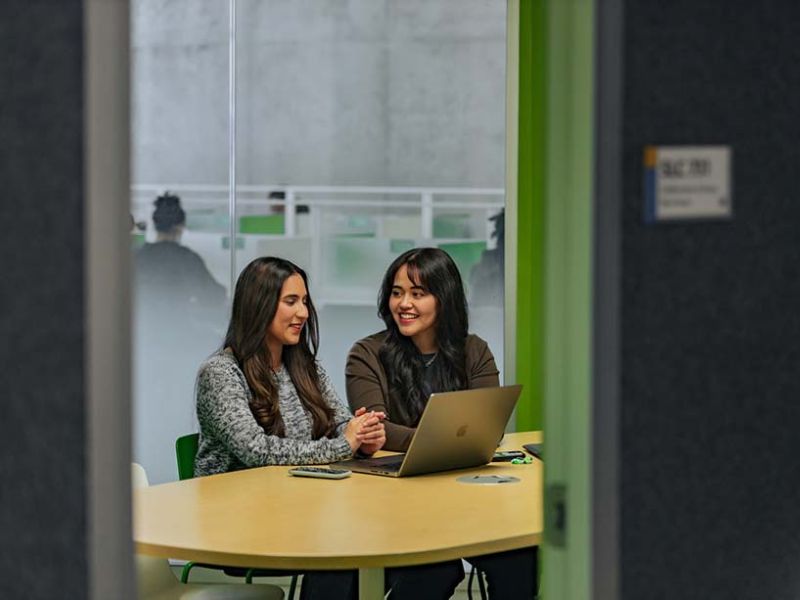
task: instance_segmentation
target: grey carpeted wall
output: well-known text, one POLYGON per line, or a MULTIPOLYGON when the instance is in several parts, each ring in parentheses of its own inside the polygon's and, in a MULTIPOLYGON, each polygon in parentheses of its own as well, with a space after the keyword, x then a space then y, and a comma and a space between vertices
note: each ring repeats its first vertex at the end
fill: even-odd
POLYGON ((84 377, 83 156, 83 13, 81 0, 15 0, 0 3, 0 255, 4 263, 0 279, 0 391, 0 599, 66 598, 73 600, 87 597, 86 497, 84 377))
POLYGON ((621 316, 621 582, 623 599, 790 600, 800 596, 800 195, 800 3, 787 1, 754 2, 747 0, 629 0, 624 3, 622 275, 621 316), (733 217, 730 221, 643 225, 642 149, 645 144, 727 144, 733 148, 733 217))

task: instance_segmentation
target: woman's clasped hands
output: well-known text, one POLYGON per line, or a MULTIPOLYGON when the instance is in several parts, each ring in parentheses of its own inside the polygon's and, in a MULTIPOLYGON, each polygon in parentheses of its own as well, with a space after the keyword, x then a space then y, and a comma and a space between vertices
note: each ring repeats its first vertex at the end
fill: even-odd
POLYGON ((382 448, 386 440, 383 421, 385 417, 385 412, 369 411, 362 407, 357 410, 354 416, 348 423, 345 429, 344 435, 354 452, 359 450, 361 454, 370 455, 382 448))

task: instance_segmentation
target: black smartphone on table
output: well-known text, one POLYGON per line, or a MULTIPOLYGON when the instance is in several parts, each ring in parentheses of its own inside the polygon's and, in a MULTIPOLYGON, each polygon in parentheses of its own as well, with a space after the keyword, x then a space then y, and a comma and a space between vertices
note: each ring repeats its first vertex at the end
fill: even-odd
POLYGON ((492 462, 507 462, 512 460, 516 458, 524 458, 525 454, 521 451, 517 450, 511 451, 496 451, 492 459, 492 462))

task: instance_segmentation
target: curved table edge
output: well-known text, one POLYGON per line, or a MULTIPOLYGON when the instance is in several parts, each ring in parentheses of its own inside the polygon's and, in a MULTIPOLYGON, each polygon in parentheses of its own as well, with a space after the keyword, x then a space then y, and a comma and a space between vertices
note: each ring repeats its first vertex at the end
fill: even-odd
POLYGON ((150 544, 143 542, 135 542, 135 548, 137 553, 155 556, 230 566, 260 568, 310 569, 329 570, 409 566, 489 554, 540 545, 542 538, 541 533, 533 533, 493 541, 412 553, 381 555, 344 555, 335 557, 246 555, 150 544))

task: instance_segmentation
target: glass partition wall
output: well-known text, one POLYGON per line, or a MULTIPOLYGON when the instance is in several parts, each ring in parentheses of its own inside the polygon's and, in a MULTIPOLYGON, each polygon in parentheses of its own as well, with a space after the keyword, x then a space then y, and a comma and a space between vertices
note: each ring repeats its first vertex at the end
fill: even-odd
POLYGON ((376 314, 377 291, 385 268, 399 253, 415 246, 437 246, 449 252, 460 268, 470 299, 471 330, 487 340, 503 373, 503 217, 504 197, 506 6, 502 0, 132 0, 133 181, 131 205, 135 281, 134 458, 145 466, 153 483, 177 479, 173 446, 177 436, 195 431, 194 380, 198 364, 222 344, 233 282, 250 259, 265 255, 283 256, 307 270, 321 325, 320 360, 344 398, 344 363, 352 342, 383 327, 376 314))

